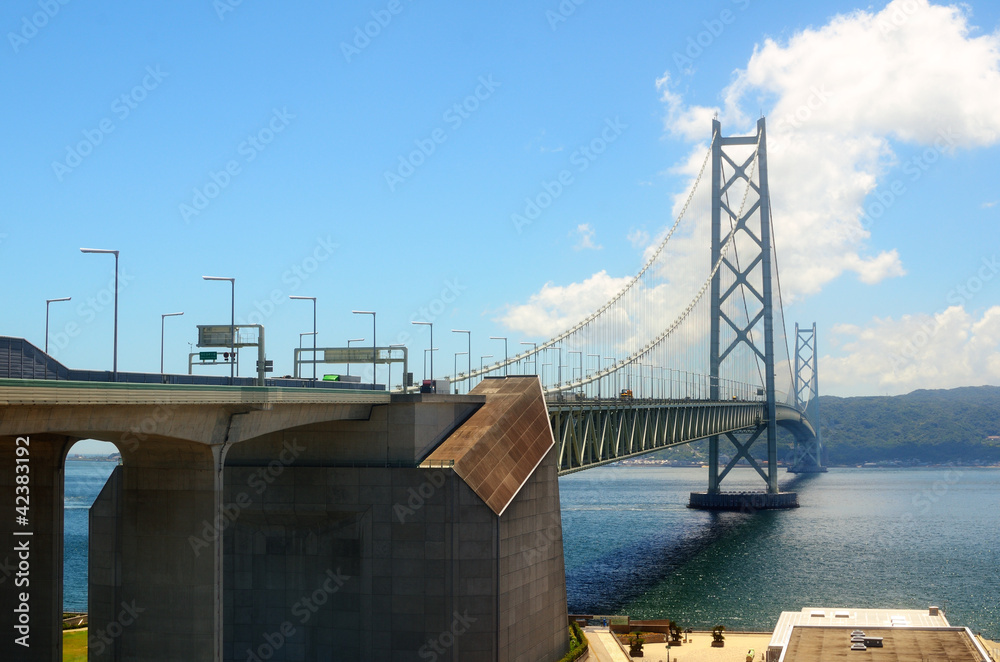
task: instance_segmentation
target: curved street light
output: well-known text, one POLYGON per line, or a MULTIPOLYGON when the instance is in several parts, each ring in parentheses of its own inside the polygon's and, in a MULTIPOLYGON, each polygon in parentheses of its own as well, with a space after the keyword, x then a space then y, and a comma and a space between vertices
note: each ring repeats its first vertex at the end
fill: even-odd
POLYGON ((417 321, 411 321, 411 324, 416 325, 425 325, 430 327, 430 345, 431 349, 430 362, 430 379, 433 383, 433 322, 417 321))
POLYGON ((230 329, 231 343, 231 370, 230 385, 233 385, 234 381, 236 361, 235 346, 235 277, 225 277, 203 276, 203 280, 210 281, 229 281, 231 284, 231 325, 230 329))
POLYGON ((118 276, 119 270, 118 266, 119 256, 119 251, 111 249, 102 249, 80 248, 81 253, 100 254, 112 254, 115 258, 115 275, 114 298, 114 331, 113 354, 113 381, 117 382, 117 350, 118 328, 118 276))
POLYGON ((312 334, 313 338, 313 351, 312 355, 313 371, 313 381, 315 381, 317 377, 316 370, 316 349, 317 327, 316 321, 317 319, 317 310, 316 306, 317 302, 317 297, 313 296, 312 297, 308 296, 290 295, 288 299, 299 300, 311 300, 313 305, 313 330, 312 334))
POLYGON ((175 313, 161 314, 161 353, 160 370, 161 376, 164 372, 164 328, 165 318, 169 316, 180 316, 184 314, 184 312, 177 312, 175 313))
POLYGON ((59 302, 70 301, 72 297, 61 297, 63 298, 47 299, 46 302, 46 314, 45 337, 45 353, 48 354, 49 330, 49 307, 50 303, 55 302, 59 302))

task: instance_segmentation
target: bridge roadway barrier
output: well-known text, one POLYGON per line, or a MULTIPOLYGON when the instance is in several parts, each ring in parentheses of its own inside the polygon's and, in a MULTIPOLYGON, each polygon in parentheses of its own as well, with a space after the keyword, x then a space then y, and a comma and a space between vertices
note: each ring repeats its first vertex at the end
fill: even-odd
POLYGON ((485 381, 467 396, 289 389, 87 383, 49 380, 0 380, 0 490, 10 496, 1 516, 4 534, 0 599, 0 660, 61 661, 63 480, 65 455, 76 440, 88 438, 115 442, 123 458, 91 509, 89 580, 90 659, 153 662, 294 659, 553 660, 568 648, 565 580, 557 473, 557 454, 540 385, 534 376, 485 381), (17 437, 30 440, 30 520, 26 525, 15 521, 14 499, 17 437), (17 531, 30 530, 25 586, 15 588, 17 531), (20 602, 28 604, 29 649, 14 643, 20 602))

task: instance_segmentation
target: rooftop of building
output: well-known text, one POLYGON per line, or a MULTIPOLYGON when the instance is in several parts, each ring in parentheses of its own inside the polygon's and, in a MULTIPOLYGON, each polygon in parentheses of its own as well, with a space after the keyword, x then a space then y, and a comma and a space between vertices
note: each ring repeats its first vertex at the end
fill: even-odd
POLYGON ((783 662, 826 662, 844 659, 859 662, 897 662, 919 660, 934 660, 944 662, 984 662, 990 660, 978 648, 974 639, 967 628, 936 626, 937 627, 900 626, 860 628, 866 638, 881 638, 881 646, 869 646, 852 649, 852 626, 798 626, 793 628, 789 641, 780 659, 783 662))

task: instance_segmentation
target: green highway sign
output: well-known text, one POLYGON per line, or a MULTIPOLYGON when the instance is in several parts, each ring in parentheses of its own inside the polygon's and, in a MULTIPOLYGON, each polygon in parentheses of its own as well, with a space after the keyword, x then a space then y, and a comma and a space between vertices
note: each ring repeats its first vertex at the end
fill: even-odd
POLYGON ((217 360, 217 352, 213 351, 204 351, 199 353, 199 361, 213 361, 217 360))

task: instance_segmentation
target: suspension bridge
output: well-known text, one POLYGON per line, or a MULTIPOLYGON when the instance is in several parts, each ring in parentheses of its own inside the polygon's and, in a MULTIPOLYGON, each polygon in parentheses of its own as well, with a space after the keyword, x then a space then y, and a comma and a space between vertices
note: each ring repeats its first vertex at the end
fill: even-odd
MULTIPOLYGON (((90 641, 90 659, 225 661, 272 654, 272 637, 283 632, 305 597, 323 596, 314 614, 298 622, 292 643, 303 657, 388 658, 407 655, 445 629, 455 613, 470 613, 469 636, 454 642, 450 659, 556 659, 565 653, 567 615, 558 476, 693 441, 708 439, 709 473, 706 492, 691 494, 691 507, 714 509, 779 508, 797 506, 797 496, 779 490, 777 428, 788 428, 795 438, 792 472, 822 472, 815 326, 795 329, 794 352, 788 348, 771 222, 764 119, 754 135, 723 137, 718 121, 698 175, 678 215, 635 278, 585 319, 529 350, 450 378, 460 393, 450 395, 384 391, 376 384, 331 384, 299 379, 267 379, 259 362, 257 379, 70 370, 23 339, 0 338, 0 461, 0 488, 22 500, 0 515, 8 555, 0 563, 31 577, 23 589, 0 592, 0 625, 31 643, 30 650, 8 636, 0 645, 2 660, 62 660, 64 472, 66 454, 80 438, 116 442, 122 458, 90 510, 88 612, 90 631, 110 636, 90 641), (725 492, 722 483, 741 460, 755 469, 766 486, 759 493, 725 492), (141 608, 142 618, 121 619, 125 604, 141 608), (707 269, 695 245, 712 247, 707 269), (548 587, 540 594, 523 590, 527 585, 548 587)), ((393 360, 376 347, 357 361, 393 360)))
MULTIPOLYGON (((768 495, 779 495, 777 429, 781 425, 794 435, 792 472, 824 472, 818 424, 818 378, 815 329, 795 329, 794 352, 789 350, 774 241, 768 180, 765 119, 759 119, 755 135, 723 137, 719 120, 714 120, 711 144, 678 215, 636 276, 594 312, 562 333, 491 365, 450 376, 450 384, 467 389, 480 380, 516 373, 540 376, 558 449, 558 472, 562 475, 702 439, 709 440, 709 473, 707 493, 692 496, 692 506, 727 507, 735 502, 720 489, 723 479, 743 460, 761 475, 768 495), (710 243, 712 257, 699 276, 697 265, 674 244, 710 243), (720 441, 731 441, 730 460, 720 467, 720 441), (692 213, 705 199, 710 197, 710 224, 701 213, 692 213), (763 464, 752 449, 759 444, 767 447, 763 464), (708 191, 704 191, 705 170, 710 170, 708 191)), ((794 504, 796 500, 775 498, 765 504, 794 504)))

